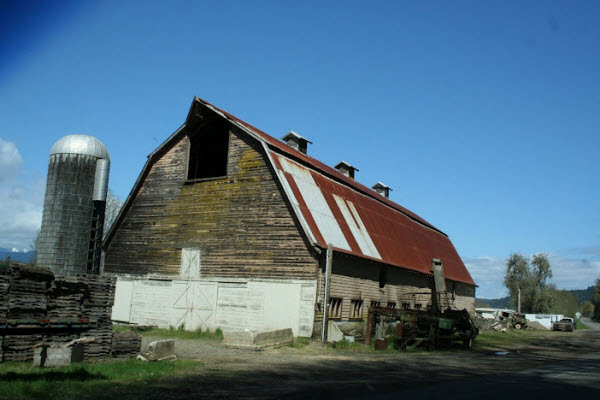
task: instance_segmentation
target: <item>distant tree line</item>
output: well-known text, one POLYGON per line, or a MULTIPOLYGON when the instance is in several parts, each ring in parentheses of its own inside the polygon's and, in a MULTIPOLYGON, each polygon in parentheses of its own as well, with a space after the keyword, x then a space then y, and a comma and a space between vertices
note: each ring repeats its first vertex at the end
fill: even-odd
POLYGON ((574 317, 578 311, 585 317, 593 317, 600 321, 600 278, 596 280, 596 285, 584 290, 571 291, 559 290, 553 285, 547 282, 552 276, 552 269, 547 255, 542 253, 536 254, 530 260, 521 254, 515 253, 510 255, 506 263, 506 272, 504 284, 509 291, 510 305, 516 308, 518 304, 518 294, 520 289, 521 305, 521 313, 543 313, 562 314, 566 316, 574 317), (591 297, 591 301, 580 302, 579 298, 583 299, 591 297))
POLYGON ((596 279, 596 284, 594 296, 591 303, 592 303, 592 307, 593 319, 597 321, 600 321, 600 277, 596 279))

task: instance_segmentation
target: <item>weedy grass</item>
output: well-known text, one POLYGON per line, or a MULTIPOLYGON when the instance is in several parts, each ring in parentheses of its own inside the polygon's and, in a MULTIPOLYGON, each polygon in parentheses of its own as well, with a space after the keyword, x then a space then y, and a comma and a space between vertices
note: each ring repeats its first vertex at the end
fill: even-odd
POLYGON ((582 322, 579 320, 577 320, 576 323, 576 329, 581 330, 589 330, 590 328, 582 322))
POLYGON ((503 346, 516 341, 522 341, 532 339, 538 339, 551 336, 557 333, 549 330, 542 330, 524 329, 520 330, 510 329, 506 332, 496 331, 481 331, 474 342, 474 348, 481 348, 488 347, 503 346))
POLYGON ((201 365, 198 361, 178 360, 171 362, 143 362, 133 359, 127 360, 109 360, 93 363, 85 362, 54 369, 33 367, 30 363, 21 363, 9 362, 0 364, 0 399, 56 399, 107 398, 111 392, 121 398, 136 398, 120 395, 139 389, 134 389, 155 381, 166 375, 171 376, 187 369, 201 365))
POLYGON ((309 345, 312 341, 312 339, 303 337, 296 337, 298 338, 294 338, 294 340, 288 344, 288 347, 296 349, 302 349, 309 345))
POLYGON ((202 339, 220 341, 223 339, 223 335, 222 330, 218 328, 214 331, 198 329, 199 330, 191 331, 185 330, 184 325, 180 325, 178 328, 170 327, 168 329, 160 328, 153 328, 142 331, 135 330, 135 327, 122 325, 115 325, 113 329, 114 331, 132 330, 138 333, 142 336, 157 338, 198 339, 202 339))

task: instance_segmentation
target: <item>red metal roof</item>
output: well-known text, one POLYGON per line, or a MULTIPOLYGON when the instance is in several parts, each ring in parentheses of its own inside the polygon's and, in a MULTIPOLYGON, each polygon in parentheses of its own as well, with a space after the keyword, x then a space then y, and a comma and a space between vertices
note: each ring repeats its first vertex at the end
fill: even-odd
POLYGON ((424 273, 431 274, 433 257, 442 260, 445 278, 476 285, 450 240, 445 234, 417 215, 359 183, 345 176, 336 170, 274 138, 249 124, 201 99, 196 98, 199 102, 220 113, 265 141, 270 147, 270 155, 282 184, 311 240, 320 247, 326 248, 331 242, 336 250, 357 256, 424 273))

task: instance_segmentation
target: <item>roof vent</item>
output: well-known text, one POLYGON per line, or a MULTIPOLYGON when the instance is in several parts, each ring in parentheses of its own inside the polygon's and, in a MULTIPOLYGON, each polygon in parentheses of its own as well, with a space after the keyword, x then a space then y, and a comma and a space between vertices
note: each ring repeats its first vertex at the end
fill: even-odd
POLYGON ((372 189, 379 194, 385 197, 385 198, 389 198, 389 193, 392 189, 383 183, 381 182, 377 182, 376 184, 372 186, 372 189))
POLYGON ((355 175, 355 171, 359 171, 359 170, 348 163, 342 160, 335 167, 337 170, 346 176, 353 180, 354 180, 355 175))
POLYGON ((282 137, 282 140, 288 145, 299 151, 304 154, 307 154, 307 144, 312 142, 293 131, 289 131, 286 135, 282 137))

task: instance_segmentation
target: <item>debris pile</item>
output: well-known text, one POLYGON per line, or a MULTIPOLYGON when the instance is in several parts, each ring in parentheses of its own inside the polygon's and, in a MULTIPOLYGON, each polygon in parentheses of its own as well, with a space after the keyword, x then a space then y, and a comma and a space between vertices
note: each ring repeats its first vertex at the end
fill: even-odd
POLYGON ((0 333, 0 361, 28 361, 33 359, 33 347, 41 343, 47 346, 58 347, 79 338, 94 338, 93 342, 83 344, 85 359, 111 357, 112 329, 111 315, 115 289, 115 279, 97 275, 55 276, 49 268, 14 264, 8 270, 0 271, 0 319, 7 320, 9 325, 15 321, 30 324, 31 330, 17 332, 11 329, 7 329, 0 333), (86 330, 69 329, 69 322, 82 320, 98 320, 97 328, 86 330), (59 329, 44 327, 43 321, 65 321, 65 328, 59 329))
POLYGON ((136 359, 143 361, 170 361, 178 359, 175 354, 175 341, 172 339, 167 339, 165 340, 161 340, 150 342, 148 345, 148 352, 138 355, 136 359))
POLYGON ((127 356, 135 356, 140 353, 141 349, 141 336, 132 331, 123 331, 119 332, 114 332, 112 339, 112 357, 127 356))
POLYGON ((497 310, 493 314, 493 318, 476 318, 475 322, 478 327, 483 330, 492 330, 506 332, 510 329, 520 330, 528 327, 529 322, 526 318, 525 314, 516 312, 511 310, 497 310))

